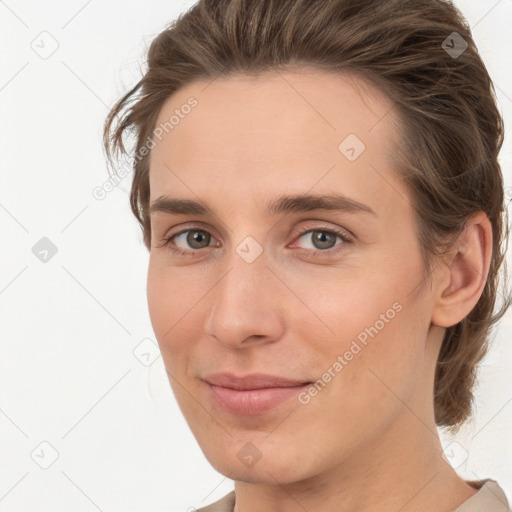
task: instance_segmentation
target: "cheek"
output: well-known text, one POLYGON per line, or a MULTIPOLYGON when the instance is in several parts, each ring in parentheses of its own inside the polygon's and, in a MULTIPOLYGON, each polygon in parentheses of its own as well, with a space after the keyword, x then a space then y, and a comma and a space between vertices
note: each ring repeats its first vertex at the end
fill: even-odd
POLYGON ((177 358, 184 355, 190 345, 189 341, 192 335, 192 330, 197 329, 198 322, 194 321, 195 308, 204 292, 193 286, 180 269, 172 269, 150 258, 147 280, 147 291, 148 309, 152 326, 166 364, 174 365, 177 358), (169 360, 164 356, 168 354, 172 356, 169 360))
MULTIPOLYGON (((328 350, 348 350, 351 340, 358 339, 363 343, 377 333, 389 330, 388 326, 396 321, 403 306, 404 294, 398 284, 394 289, 390 289, 388 282, 380 275, 367 270, 354 268, 346 270, 336 268, 330 269, 323 268, 321 273, 317 270, 304 274, 287 276, 287 281, 300 301, 290 296, 290 302, 294 304, 294 311, 290 313, 291 318, 300 319, 308 318, 309 331, 316 327, 317 334, 316 339, 328 350)), ((295 320, 294 325, 300 332, 300 327, 295 320)), ((309 339, 308 334, 304 332, 303 339, 309 339)))
POLYGON ((322 431, 325 438, 318 443, 326 443, 339 448, 340 454, 344 449, 349 450, 344 444, 346 439, 352 439, 355 447, 363 438, 370 439, 386 429, 399 415, 406 404, 411 404, 423 381, 421 376, 423 361, 422 343, 408 304, 403 304, 403 308, 387 323, 375 322, 375 313, 386 313, 388 305, 384 299, 382 308, 375 304, 364 310, 359 310, 356 318, 347 312, 337 317, 338 323, 334 325, 339 335, 334 341, 315 345, 315 354, 322 353, 321 364, 317 365, 319 381, 315 382, 317 390, 309 396, 301 397, 303 406, 299 410, 312 430, 322 431), (331 425, 341 425, 336 430, 331 425))
POLYGON ((401 296, 399 301, 391 302, 387 296, 375 297, 375 302, 364 309, 360 309, 356 316, 344 315, 339 328, 347 327, 347 335, 343 334, 339 339, 336 349, 330 355, 330 364, 342 355, 340 376, 333 379, 331 397, 333 403, 344 403, 344 409, 335 413, 335 417, 344 416, 350 411, 354 418, 366 419, 383 424, 393 419, 403 407, 403 403, 410 403, 417 391, 424 383, 425 359, 424 359, 426 335, 428 330, 424 308, 416 302, 401 296))
MULTIPOLYGON (((412 284, 421 280, 421 265, 418 261, 413 264, 396 261, 381 262, 383 268, 379 270, 375 265, 344 272, 334 268, 330 280, 325 274, 296 281, 294 290, 307 299, 307 304, 316 315, 315 326, 311 322, 308 329, 299 333, 304 345, 304 349, 322 363, 315 366, 322 381, 328 381, 333 393, 343 394, 350 390, 352 397, 347 399, 358 407, 357 403, 376 403, 382 399, 393 399, 393 390, 408 393, 408 389, 420 373, 428 328, 428 303, 411 292, 412 284)), ((312 312, 304 312, 313 318, 312 312)))
POLYGON ((147 291, 148 309, 153 329, 160 344, 164 334, 172 325, 172 320, 169 316, 169 312, 174 310, 176 304, 175 295, 170 292, 164 272, 154 262, 151 254, 148 270, 147 281, 147 291))

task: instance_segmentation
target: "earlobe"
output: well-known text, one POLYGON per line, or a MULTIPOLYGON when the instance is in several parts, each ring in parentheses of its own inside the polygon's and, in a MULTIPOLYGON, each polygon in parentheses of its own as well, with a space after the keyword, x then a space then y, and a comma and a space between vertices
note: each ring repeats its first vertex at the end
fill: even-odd
POLYGON ((483 291, 489 270, 492 252, 492 226, 487 216, 482 212, 478 212, 468 219, 464 230, 454 244, 454 249, 451 253, 450 259, 445 266, 440 267, 437 278, 436 304, 433 311, 432 323, 442 327, 449 327, 455 325, 468 315, 477 303, 483 291))

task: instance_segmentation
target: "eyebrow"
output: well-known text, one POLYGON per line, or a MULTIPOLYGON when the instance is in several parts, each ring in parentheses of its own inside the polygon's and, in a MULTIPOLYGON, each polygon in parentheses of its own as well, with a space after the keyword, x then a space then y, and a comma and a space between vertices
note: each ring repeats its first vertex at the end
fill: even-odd
MULTIPOLYGON (((303 212, 315 210, 337 211, 351 213, 362 212, 377 216, 377 214, 368 206, 342 195, 320 195, 303 194, 299 195, 283 195, 272 201, 267 204, 267 212, 271 215, 285 214, 295 212, 303 212)), ((188 199, 181 199, 162 196, 151 203, 149 214, 151 215, 157 213, 190 215, 215 216, 215 212, 206 203, 188 199)))

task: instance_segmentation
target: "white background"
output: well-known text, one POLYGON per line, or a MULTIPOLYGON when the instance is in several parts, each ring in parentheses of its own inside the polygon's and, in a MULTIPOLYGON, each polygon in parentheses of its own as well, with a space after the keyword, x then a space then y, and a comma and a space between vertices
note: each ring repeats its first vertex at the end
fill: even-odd
MULTIPOLYGON (((0 191, 0 217, 3 246, 0 256, 1 355, 0 360, 0 511, 178 511, 212 502, 231 490, 233 483, 212 469, 200 451, 173 399, 154 340, 147 310, 145 285, 148 256, 137 224, 128 207, 129 176, 102 200, 95 199, 91 191, 109 179, 100 142, 102 125, 110 105, 139 79, 144 55, 152 38, 192 2, 171 1, 123 2, 119 0, 28 1, 0 0, 0 42, 3 62, 0 67, 0 168, 3 176, 0 191), (59 251, 44 264, 31 251, 42 237, 48 237, 59 251), (147 367, 134 356, 151 347, 158 358, 147 367), (58 44, 56 51, 45 60, 36 53, 42 52, 58 44)), ((495 343, 481 371, 476 415, 450 446, 450 457, 460 474, 470 479, 493 477, 512 498, 512 345, 512 316, 509 312, 497 331, 495 343)), ((467 17, 480 50, 497 87, 499 102, 508 127, 512 118, 512 84, 509 65, 512 0, 460 0, 456 3, 467 17)), ((512 186, 510 133, 501 155, 508 188, 512 186)))

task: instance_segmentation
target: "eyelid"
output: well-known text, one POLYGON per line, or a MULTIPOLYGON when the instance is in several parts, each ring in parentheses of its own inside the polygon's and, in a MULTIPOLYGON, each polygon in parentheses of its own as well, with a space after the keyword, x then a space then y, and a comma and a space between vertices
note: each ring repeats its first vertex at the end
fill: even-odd
POLYGON ((293 236, 296 238, 303 235, 308 232, 315 231, 325 231, 334 233, 343 238, 352 241, 356 241, 356 236, 349 230, 343 227, 339 226, 331 226, 327 225, 326 221, 316 220, 318 221, 307 221, 306 224, 301 226, 293 236))
POLYGON ((180 225, 178 229, 174 233, 172 228, 165 232, 164 237, 163 235, 162 240, 167 240, 174 236, 177 236, 185 232, 193 230, 204 231, 208 233, 213 236, 214 236, 212 232, 216 230, 208 225, 203 225, 200 221, 193 222, 187 223, 180 225))
MULTIPOLYGON (((335 232, 340 232, 355 241, 357 238, 351 231, 344 227, 338 226, 330 226, 326 225, 327 221, 319 220, 306 220, 304 225, 298 230, 293 230, 289 236, 297 236, 302 235, 308 230, 318 230, 322 229, 335 232)), ((177 232, 172 233, 172 229, 167 231, 162 238, 162 240, 166 240, 173 236, 181 234, 186 231, 194 229, 203 230, 211 234, 210 229, 213 229, 209 226, 204 225, 199 221, 182 224, 177 232)))

